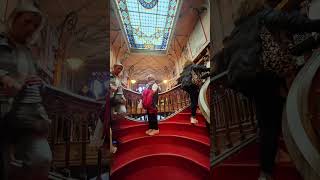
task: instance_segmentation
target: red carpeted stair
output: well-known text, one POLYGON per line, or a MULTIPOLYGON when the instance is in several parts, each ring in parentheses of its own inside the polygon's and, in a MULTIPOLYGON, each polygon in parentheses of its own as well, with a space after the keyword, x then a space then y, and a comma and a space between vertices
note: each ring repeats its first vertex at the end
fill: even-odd
MULTIPOLYGON (((260 171, 259 164, 259 148, 258 143, 254 142, 249 145, 227 159, 222 162, 222 163, 211 169, 211 174, 210 180, 257 180, 259 176, 260 171)), ((275 169, 274 176, 275 180, 302 180, 301 176, 300 176, 295 167, 288 154, 283 141, 280 141, 280 150, 278 154, 277 160, 277 164, 275 169)))
POLYGON ((193 180, 205 180, 209 178, 210 165, 209 160, 210 143, 208 131, 205 125, 205 120, 202 116, 198 114, 199 125, 190 125, 190 112, 189 109, 159 123, 160 134, 151 137, 146 135, 145 132, 147 129, 147 124, 140 122, 136 122, 124 119, 119 120, 117 128, 113 133, 120 143, 111 168, 111 180, 147 180, 151 179, 156 180, 172 180, 176 179, 193 180))

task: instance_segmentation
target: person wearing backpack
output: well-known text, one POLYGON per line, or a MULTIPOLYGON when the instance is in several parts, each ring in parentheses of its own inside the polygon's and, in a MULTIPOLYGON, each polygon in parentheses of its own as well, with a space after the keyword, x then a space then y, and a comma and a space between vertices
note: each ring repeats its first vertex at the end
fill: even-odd
POLYGON ((260 161, 261 171, 259 180, 271 180, 277 151, 278 147, 277 143, 281 128, 282 111, 285 103, 285 97, 280 91, 286 88, 286 79, 296 72, 296 68, 292 60, 292 56, 288 48, 282 44, 279 34, 279 32, 289 31, 293 33, 304 32, 320 32, 320 20, 311 20, 304 16, 294 15, 275 10, 265 5, 263 0, 243 0, 238 7, 233 15, 235 22, 235 26, 230 36, 228 47, 224 47, 224 58, 228 63, 228 86, 242 93, 255 101, 256 116, 258 121, 260 141, 260 161))
POLYGON ((196 112, 198 104, 198 99, 200 87, 202 84, 202 80, 200 75, 198 75, 202 72, 206 72, 210 71, 210 68, 208 68, 203 65, 197 65, 192 63, 194 62, 190 61, 186 61, 182 72, 178 80, 178 83, 181 84, 181 88, 188 93, 190 97, 191 107, 191 115, 190 120, 191 124, 197 124, 198 122, 196 118, 196 112))
POLYGON ((160 88, 155 81, 155 77, 151 74, 148 76, 147 77, 148 83, 145 90, 143 91, 142 96, 142 100, 143 108, 146 109, 147 113, 149 127, 147 131, 146 130, 146 134, 152 136, 158 134, 159 134, 159 132, 157 116, 158 109, 157 108, 158 99, 160 88))

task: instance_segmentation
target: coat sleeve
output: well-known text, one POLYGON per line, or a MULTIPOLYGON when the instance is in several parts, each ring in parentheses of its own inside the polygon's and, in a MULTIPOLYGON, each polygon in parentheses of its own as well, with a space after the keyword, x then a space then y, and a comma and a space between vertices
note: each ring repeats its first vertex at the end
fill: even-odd
POLYGON ((193 70, 197 71, 202 72, 210 71, 210 68, 205 67, 207 66, 201 65, 194 65, 193 68, 193 70))
POLYGON ((270 9, 266 9, 262 14, 262 20, 265 25, 269 27, 281 30, 288 30, 288 31, 297 33, 300 32, 320 32, 320 20, 312 20, 302 15, 296 14, 291 14, 284 12, 276 10, 270 9))

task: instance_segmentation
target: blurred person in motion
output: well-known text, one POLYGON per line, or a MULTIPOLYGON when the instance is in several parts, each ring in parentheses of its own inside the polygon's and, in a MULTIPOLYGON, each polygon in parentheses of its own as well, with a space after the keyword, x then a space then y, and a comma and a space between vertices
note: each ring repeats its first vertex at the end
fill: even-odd
POLYGON ((52 158, 51 150, 47 141, 47 138, 51 122, 42 104, 41 90, 42 84, 42 80, 38 77, 36 64, 32 56, 31 51, 28 46, 40 32, 44 19, 41 12, 34 3, 21 1, 15 8, 9 18, 6 29, 0 35, 0 78, 1 124, 1 179, 6 180, 22 179, 27 180, 40 180, 48 179, 48 174, 52 158))
POLYGON ((261 171, 259 180, 271 180, 275 162, 275 159, 278 147, 277 143, 281 128, 282 113, 286 96, 283 90, 287 89, 290 82, 297 72, 297 67, 295 63, 292 59, 292 55, 289 49, 288 42, 282 39, 283 33, 288 32, 292 33, 307 32, 320 32, 320 20, 311 20, 302 15, 296 14, 286 13, 272 8, 274 1, 270 1, 268 7, 263 0, 241 0, 240 5, 234 8, 233 17, 235 22, 235 26, 229 37, 228 46, 224 48, 224 59, 228 64, 228 82, 230 87, 241 92, 248 97, 254 100, 256 108, 256 116, 258 121, 260 141, 260 161, 261 171))

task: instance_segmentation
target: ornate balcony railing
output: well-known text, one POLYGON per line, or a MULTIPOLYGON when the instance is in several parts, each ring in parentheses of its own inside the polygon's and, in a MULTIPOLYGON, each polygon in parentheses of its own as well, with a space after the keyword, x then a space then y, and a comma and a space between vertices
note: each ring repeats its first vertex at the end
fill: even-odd
MULTIPOLYGON (((179 85, 167 91, 159 93, 158 104, 158 114, 163 118, 178 112, 183 109, 189 106, 190 104, 189 96, 185 91, 180 88, 180 85, 179 85)), ((127 115, 130 117, 134 119, 141 119, 146 115, 146 111, 142 108, 138 108, 138 105, 142 97, 143 96, 139 93, 131 90, 125 89, 124 91, 124 95, 127 101, 126 102, 127 115)))
POLYGON ((52 121, 48 139, 50 145, 53 153, 53 160, 52 164, 53 168, 64 169, 62 168, 68 169, 71 167, 81 167, 83 173, 85 173, 87 166, 101 166, 101 161, 109 161, 110 158, 107 150, 98 157, 99 151, 97 148, 89 146, 90 135, 93 135, 98 118, 99 113, 103 104, 102 102, 99 102, 92 99, 81 96, 49 86, 46 86, 43 96, 44 104, 49 117, 52 121))
POLYGON ((211 93, 210 98, 210 115, 211 121, 210 125, 211 137, 211 166, 214 166, 255 139, 256 139, 256 129, 257 125, 256 120, 255 111, 253 102, 238 92, 236 92, 231 89, 224 87, 227 77, 227 71, 212 78, 211 79, 210 89, 211 93))
POLYGON ((319 113, 320 115, 319 94, 320 66, 320 52, 318 51, 312 56, 300 71, 294 81, 291 87, 288 95, 284 114, 283 125, 283 135, 290 155, 297 168, 304 179, 313 180, 320 179, 320 145, 319 141, 320 133, 319 113))

